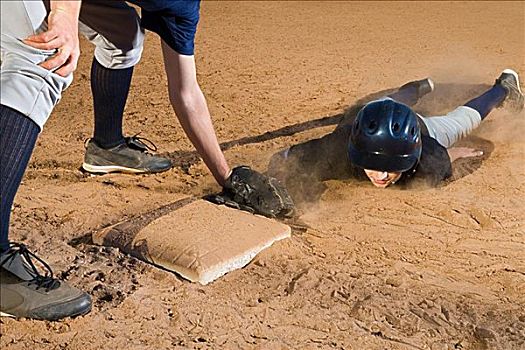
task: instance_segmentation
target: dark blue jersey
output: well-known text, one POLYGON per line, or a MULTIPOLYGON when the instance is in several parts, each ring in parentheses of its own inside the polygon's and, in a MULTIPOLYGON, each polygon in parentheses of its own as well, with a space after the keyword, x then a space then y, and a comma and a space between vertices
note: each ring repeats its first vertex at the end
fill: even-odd
POLYGON ((181 54, 186 55, 194 55, 194 43, 197 25, 199 20, 200 0, 128 0, 141 8, 141 23, 142 27, 158 34, 172 49, 181 54))

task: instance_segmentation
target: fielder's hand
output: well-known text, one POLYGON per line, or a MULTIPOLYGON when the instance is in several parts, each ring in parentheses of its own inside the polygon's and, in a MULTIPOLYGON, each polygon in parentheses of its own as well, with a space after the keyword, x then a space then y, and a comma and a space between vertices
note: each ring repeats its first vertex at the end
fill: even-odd
POLYGON ((216 195, 206 196, 208 200, 217 204, 222 204, 239 209, 248 211, 270 217, 277 217, 281 218, 294 216, 294 205, 293 201, 284 187, 275 178, 269 177, 251 169, 249 166, 240 166, 233 169, 231 175, 227 180, 222 192, 216 195))
POLYGON ((39 65, 42 67, 52 71, 61 76, 65 77, 72 73, 76 68, 80 52, 78 34, 78 17, 80 6, 80 1, 51 1, 51 11, 48 17, 48 31, 28 37, 23 41, 28 45, 43 50, 57 50, 56 54, 39 65))

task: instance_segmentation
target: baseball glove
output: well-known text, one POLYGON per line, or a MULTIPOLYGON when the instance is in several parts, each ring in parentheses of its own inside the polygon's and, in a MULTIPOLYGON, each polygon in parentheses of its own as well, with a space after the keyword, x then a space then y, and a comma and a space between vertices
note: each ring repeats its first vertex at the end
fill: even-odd
POLYGON ((293 201, 285 188, 281 185, 277 179, 264 175, 254 170, 247 166, 240 166, 233 169, 221 193, 207 196, 206 199, 214 203, 224 205, 238 209, 274 218, 292 217, 294 213, 294 205, 293 201))

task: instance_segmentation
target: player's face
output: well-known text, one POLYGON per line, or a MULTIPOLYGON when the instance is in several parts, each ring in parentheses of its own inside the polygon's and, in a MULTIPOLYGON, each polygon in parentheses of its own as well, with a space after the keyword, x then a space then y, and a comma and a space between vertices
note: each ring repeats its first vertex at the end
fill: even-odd
POLYGON ((364 171, 372 183, 377 187, 381 188, 385 188, 394 183, 401 177, 401 173, 395 172, 384 172, 372 170, 365 169, 364 171))

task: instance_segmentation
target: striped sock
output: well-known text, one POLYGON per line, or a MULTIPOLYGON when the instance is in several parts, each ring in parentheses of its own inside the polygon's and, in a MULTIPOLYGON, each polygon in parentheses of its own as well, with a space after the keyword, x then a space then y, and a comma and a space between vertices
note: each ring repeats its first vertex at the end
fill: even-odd
POLYGON ((94 133, 94 139, 101 148, 111 148, 125 142, 122 130, 123 114, 128 94, 134 67, 123 69, 110 69, 103 67, 94 57, 91 69, 91 88, 93 96, 95 120, 94 133))
POLYGON ((40 130, 37 124, 21 113, 7 106, 0 105, 0 210, 0 252, 9 249, 8 233, 10 216, 12 204, 35 145, 40 130))

